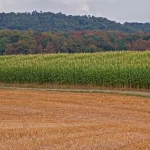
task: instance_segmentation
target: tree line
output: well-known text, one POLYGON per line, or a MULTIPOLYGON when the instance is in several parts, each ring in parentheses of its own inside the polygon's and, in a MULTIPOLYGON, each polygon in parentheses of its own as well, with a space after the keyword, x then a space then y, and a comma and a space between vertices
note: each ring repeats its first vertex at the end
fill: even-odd
POLYGON ((32 29, 35 31, 42 32, 46 32, 50 30, 53 31, 74 31, 93 30, 115 30, 125 32, 136 32, 140 30, 144 31, 145 32, 150 32, 150 23, 129 23, 127 22, 123 24, 108 20, 108 19, 100 17, 89 16, 83 15, 85 16, 77 16, 67 15, 60 13, 54 14, 56 13, 48 12, 40 12, 34 11, 31 13, 27 12, 23 13, 13 13, 15 12, 7 13, 0 13, 0 30, 8 29, 13 30, 27 30, 32 29))
POLYGON ((141 32, 141 31, 134 33, 126 33, 118 31, 102 31, 98 30, 76 31, 58 31, 38 32, 31 30, 23 31, 15 30, 11 30, 5 29, 7 30, 0 30, 0 55, 13 54, 35 54, 42 53, 40 54, 49 53, 72 53, 91 52, 112 51, 131 50, 142 51, 150 49, 150 33, 146 32, 141 32))

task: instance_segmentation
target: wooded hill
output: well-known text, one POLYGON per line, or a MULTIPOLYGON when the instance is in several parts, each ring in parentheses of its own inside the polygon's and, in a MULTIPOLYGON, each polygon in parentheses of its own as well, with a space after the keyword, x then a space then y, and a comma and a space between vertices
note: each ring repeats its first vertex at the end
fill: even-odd
POLYGON ((77 16, 67 15, 60 13, 54 14, 56 13, 48 12, 40 12, 34 11, 31 13, 13 13, 15 12, 9 13, 0 13, 0 30, 6 29, 15 30, 27 30, 32 29, 35 31, 41 32, 45 31, 46 32, 50 30, 57 31, 74 31, 93 30, 115 30, 125 32, 135 32, 141 30, 145 32, 150 32, 150 23, 125 23, 123 24, 108 20, 108 19, 100 17, 88 16, 77 16))

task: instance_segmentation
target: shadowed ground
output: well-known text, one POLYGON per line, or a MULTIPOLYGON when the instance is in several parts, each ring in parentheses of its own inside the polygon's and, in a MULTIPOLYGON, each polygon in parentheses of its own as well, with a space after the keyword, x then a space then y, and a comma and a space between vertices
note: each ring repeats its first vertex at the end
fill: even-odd
POLYGON ((92 150, 127 149, 136 150, 141 149, 143 150, 150 149, 150 98, 145 98, 133 96, 128 96, 112 94, 84 93, 63 92, 49 91, 11 90, 0 89, 0 149, 5 150, 15 149, 16 150, 30 150, 28 149, 36 150, 55 150, 70 149, 92 150))

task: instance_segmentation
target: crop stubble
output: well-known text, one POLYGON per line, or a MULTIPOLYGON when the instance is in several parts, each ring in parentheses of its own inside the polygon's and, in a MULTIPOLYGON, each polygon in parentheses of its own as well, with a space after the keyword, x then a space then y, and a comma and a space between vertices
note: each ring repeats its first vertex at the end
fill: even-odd
POLYGON ((60 92, 42 91, 16 90, 1 90, 0 91, 0 149, 8 150, 12 149, 19 150, 28 150, 30 149, 35 150, 39 149, 43 150, 72 149, 91 150, 124 149, 129 149, 136 150, 141 149, 143 150, 150 149, 150 98, 144 98, 133 96, 127 96, 111 94, 85 93, 60 92))

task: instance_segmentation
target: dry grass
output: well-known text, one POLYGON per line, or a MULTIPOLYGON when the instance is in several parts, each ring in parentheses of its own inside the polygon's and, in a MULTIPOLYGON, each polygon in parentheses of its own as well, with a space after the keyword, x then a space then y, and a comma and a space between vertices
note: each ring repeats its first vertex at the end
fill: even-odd
POLYGON ((77 84, 73 85, 65 84, 54 84, 46 83, 42 84, 32 83, 28 84, 26 83, 22 84, 16 83, 4 83, 0 82, 0 88, 11 88, 15 87, 20 88, 34 88, 38 89, 36 88, 43 89, 76 89, 81 90, 79 89, 84 90, 112 90, 127 91, 137 91, 146 92, 150 92, 150 89, 139 88, 135 88, 121 87, 123 88, 111 87, 112 86, 108 87, 98 86, 89 84, 87 85, 81 85, 77 84))
POLYGON ((80 93, 37 91, 0 90, 0 150, 68 150, 98 150, 121 149, 125 150, 129 149, 134 150, 150 150, 150 98, 144 98, 133 96, 122 96, 109 94, 80 93))

